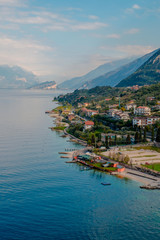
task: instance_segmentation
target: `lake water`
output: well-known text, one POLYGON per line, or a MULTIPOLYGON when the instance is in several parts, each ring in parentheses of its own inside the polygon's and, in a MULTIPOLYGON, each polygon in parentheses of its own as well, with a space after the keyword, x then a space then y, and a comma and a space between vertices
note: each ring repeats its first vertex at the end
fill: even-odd
POLYGON ((139 188, 139 183, 129 180, 125 180, 96 171, 81 171, 81 168, 75 164, 66 164, 64 159, 60 158, 58 152, 63 151, 67 148, 81 148, 81 146, 67 141, 67 139, 59 137, 60 133, 52 132, 48 127, 53 126, 53 119, 45 114, 45 110, 54 108, 56 105, 52 100, 58 93, 53 91, 5 90, 0 90, 0 108, 1 112, 0 117, 0 239, 3 240, 21 239, 26 240, 30 239, 81 240, 144 240, 156 240, 160 239, 160 191, 147 191, 139 188), (111 186, 106 186, 100 185, 102 181, 111 183, 111 186))

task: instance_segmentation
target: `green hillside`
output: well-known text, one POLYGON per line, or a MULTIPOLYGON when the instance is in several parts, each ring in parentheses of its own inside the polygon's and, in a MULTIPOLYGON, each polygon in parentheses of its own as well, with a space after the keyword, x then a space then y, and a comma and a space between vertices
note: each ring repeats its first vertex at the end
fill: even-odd
POLYGON ((158 50, 153 56, 149 58, 149 60, 144 63, 136 72, 132 74, 128 77, 120 82, 117 86, 118 87, 125 87, 129 86, 138 85, 140 86, 154 84, 160 82, 160 50, 158 50))
POLYGON ((66 94, 67 95, 61 95, 55 99, 59 101, 59 102, 66 103, 68 103, 76 106, 79 103, 92 102, 97 103, 101 101, 103 101, 107 98, 108 98, 112 99, 108 102, 111 104, 116 102, 119 103, 119 96, 121 100, 121 103, 126 103, 132 99, 139 105, 145 104, 147 97, 151 96, 157 98, 155 99, 160 99, 160 83, 156 84, 154 84, 150 86, 145 86, 136 91, 128 88, 108 87, 109 86, 97 87, 88 90, 84 89, 80 90, 75 90, 74 92, 66 94))

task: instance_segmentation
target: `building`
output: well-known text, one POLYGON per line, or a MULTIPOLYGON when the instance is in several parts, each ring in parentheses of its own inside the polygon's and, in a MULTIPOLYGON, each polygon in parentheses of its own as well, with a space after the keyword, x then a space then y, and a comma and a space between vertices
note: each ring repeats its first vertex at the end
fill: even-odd
POLYGON ((127 105, 126 103, 125 109, 128 110, 134 109, 138 106, 136 104, 132 103, 128 103, 127 105))
POLYGON ((109 109, 108 112, 107 112, 110 117, 115 117, 116 114, 121 113, 122 113, 122 111, 117 109, 109 109))
POLYGON ((73 114, 69 114, 68 116, 68 120, 71 121, 75 118, 75 115, 73 114))
POLYGON ((114 104, 112 105, 107 106, 109 107, 109 109, 120 107, 119 106, 119 104, 114 104))
POLYGON ((92 121, 85 121, 84 129, 86 130, 92 128, 94 126, 94 122, 92 121))
POLYGON ((108 113, 108 117, 109 116, 113 118, 126 121, 130 119, 129 116, 130 115, 126 112, 122 112, 122 110, 114 109, 109 109, 108 113))
POLYGON ((136 107, 138 108, 134 110, 134 113, 138 115, 142 115, 147 116, 151 114, 151 109, 149 107, 143 106, 138 106, 140 107, 136 107))
POLYGON ((149 117, 137 117, 133 118, 132 122, 133 126, 137 125, 138 126, 143 126, 152 125, 156 123, 156 121, 160 121, 160 117, 156 116, 153 116, 149 117))
POLYGON ((155 111, 159 111, 160 109, 160 105, 154 105, 156 106, 152 106, 151 109, 151 110, 155 111))

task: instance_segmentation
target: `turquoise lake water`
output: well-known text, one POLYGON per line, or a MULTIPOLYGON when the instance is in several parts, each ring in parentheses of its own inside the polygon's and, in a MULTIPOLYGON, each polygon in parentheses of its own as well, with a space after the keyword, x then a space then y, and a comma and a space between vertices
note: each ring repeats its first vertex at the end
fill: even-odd
POLYGON ((81 240, 143 240, 156 240, 160 239, 160 191, 147 191, 139 188, 140 183, 130 180, 121 179, 93 170, 83 172, 77 164, 65 164, 66 159, 60 158, 58 152, 63 151, 67 148, 81 148, 81 146, 67 141, 67 138, 61 138, 59 133, 53 132, 47 127, 53 126, 53 119, 48 116, 43 112, 53 108, 57 105, 51 99, 59 93, 54 91, 4 90, 0 90, 0 108, 1 112, 0 117, 0 239, 21 239, 26 240, 30 239, 81 240), (111 186, 101 186, 102 181, 111 183, 111 186))

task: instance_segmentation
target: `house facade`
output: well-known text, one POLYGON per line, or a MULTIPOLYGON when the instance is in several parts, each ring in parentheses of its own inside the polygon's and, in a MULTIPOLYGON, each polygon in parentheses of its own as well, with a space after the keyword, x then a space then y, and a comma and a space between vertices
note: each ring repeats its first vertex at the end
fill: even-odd
POLYGON ((147 116, 151 114, 151 109, 149 107, 145 106, 141 106, 137 107, 137 109, 135 109, 134 113, 138 115, 140 115, 147 116))

